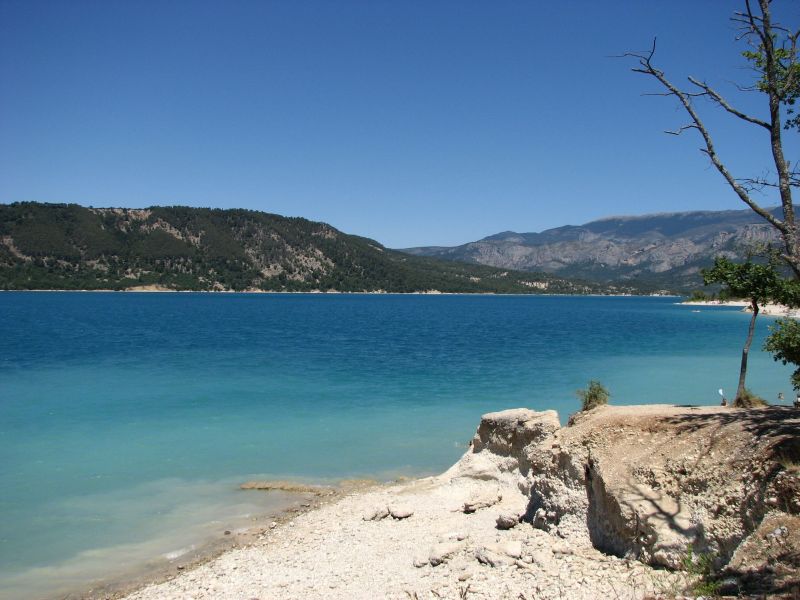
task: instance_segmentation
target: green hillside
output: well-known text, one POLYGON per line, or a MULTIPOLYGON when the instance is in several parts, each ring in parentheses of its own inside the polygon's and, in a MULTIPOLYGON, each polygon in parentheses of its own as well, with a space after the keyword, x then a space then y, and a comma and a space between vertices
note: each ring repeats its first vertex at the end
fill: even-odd
POLYGON ((546 293, 616 293, 630 291, 612 286, 573 281, 546 274, 521 272, 413 256, 388 249, 371 239, 345 234, 324 223, 246 210, 227 210, 181 207, 152 207, 144 209, 88 208, 73 204, 18 203, 0 206, 0 289, 119 290, 154 285, 179 290, 360 291, 417 292, 436 290, 445 292, 546 293))

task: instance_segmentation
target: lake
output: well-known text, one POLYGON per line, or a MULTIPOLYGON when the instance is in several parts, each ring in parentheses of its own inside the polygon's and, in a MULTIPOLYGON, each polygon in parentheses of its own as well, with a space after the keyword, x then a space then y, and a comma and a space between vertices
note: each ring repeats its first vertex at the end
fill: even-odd
MULTIPOLYGON (((354 477, 385 479, 442 472, 463 453, 482 413, 521 406, 558 410, 563 421, 579 407, 574 391, 596 378, 609 388, 614 404, 662 403, 718 404, 718 387, 733 398, 749 316, 735 308, 679 306, 676 298, 525 296, 55 293, 0 293, 0 557, 0 598, 37 598, 87 586, 94 578, 114 579, 151 563, 154 557, 173 557, 279 506, 283 498, 238 490, 238 484, 249 479, 275 478, 325 482, 354 477)), ((781 391, 791 401, 790 369, 759 350, 772 318, 760 316, 747 385, 772 402, 781 391)))

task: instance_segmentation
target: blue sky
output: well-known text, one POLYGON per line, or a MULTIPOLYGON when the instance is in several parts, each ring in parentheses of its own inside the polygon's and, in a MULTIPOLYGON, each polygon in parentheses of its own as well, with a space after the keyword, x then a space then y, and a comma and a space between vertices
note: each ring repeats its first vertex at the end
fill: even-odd
MULTIPOLYGON (((714 83, 746 109, 764 115, 760 94, 739 95, 731 82, 749 82, 729 16, 743 3, 724 0, 512 2, 379 1, 73 1, 0 0, 0 203, 28 200, 134 207, 162 204, 249 208, 329 222, 344 231, 372 237, 391 247, 464 243, 504 230, 535 231, 611 215, 704 209, 744 208, 697 149, 700 141, 690 133, 677 139, 662 132, 686 122, 673 100, 641 95, 658 88, 613 54, 645 48, 658 36, 657 62, 678 82, 691 74, 714 83)), ((759 175, 770 165, 765 134, 720 115, 702 103, 721 154, 738 176, 759 175)), ((788 23, 799 26, 800 2, 776 0, 774 9, 788 23)), ((789 158, 798 159, 797 133, 788 133, 789 158)))

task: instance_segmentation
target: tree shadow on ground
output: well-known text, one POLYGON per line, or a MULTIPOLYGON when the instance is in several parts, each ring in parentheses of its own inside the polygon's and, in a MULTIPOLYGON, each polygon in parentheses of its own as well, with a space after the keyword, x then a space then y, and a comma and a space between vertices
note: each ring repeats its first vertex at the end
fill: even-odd
POLYGON ((714 412, 694 412, 661 418, 662 422, 674 426, 677 433, 693 432, 710 427, 716 435, 725 427, 739 427, 756 437, 772 443, 774 456, 787 460, 800 462, 800 409, 786 406, 771 406, 766 408, 746 409, 730 408, 729 410, 714 412))
MULTIPOLYGON (((788 465, 800 463, 800 409, 783 405, 752 409, 730 409, 711 413, 698 411, 662 418, 664 423, 674 427, 677 434, 706 431, 709 438, 709 447, 713 447, 718 439, 735 432, 737 428, 752 435, 755 443, 762 446, 760 456, 768 468, 756 491, 751 489, 755 519, 751 526, 755 529, 769 508, 764 504, 765 494, 771 480, 788 465)), ((735 579, 736 583, 730 591, 742 595, 770 598, 800 598, 800 553, 795 550, 788 550, 772 556, 769 561, 755 568, 737 570, 729 567, 723 571, 723 577, 735 579)))
POLYGON ((736 578, 737 584, 727 589, 723 582, 722 593, 736 593, 739 597, 744 596, 760 598, 783 598, 800 600, 800 555, 796 552, 788 552, 776 556, 771 562, 757 569, 740 572, 733 570, 726 570, 722 575, 736 578))

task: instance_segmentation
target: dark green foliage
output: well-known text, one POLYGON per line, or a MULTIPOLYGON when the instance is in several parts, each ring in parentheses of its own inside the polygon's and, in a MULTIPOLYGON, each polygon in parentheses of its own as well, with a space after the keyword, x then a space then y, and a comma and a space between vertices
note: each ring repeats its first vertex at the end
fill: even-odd
POLYGON ((742 55, 752 63, 755 71, 761 75, 754 86, 760 91, 768 94, 772 92, 776 99, 786 107, 788 117, 784 125, 784 129, 800 129, 800 116, 796 112, 795 104, 800 96, 800 65, 795 47, 790 38, 790 32, 777 28, 777 34, 773 36, 772 43, 774 47, 772 52, 773 58, 773 67, 775 71, 775 78, 771 91, 769 79, 767 75, 767 55, 763 41, 759 43, 755 50, 744 51, 742 55))
POLYGON ((773 301, 783 296, 785 287, 784 282, 774 263, 760 264, 749 260, 743 263, 735 263, 723 257, 716 257, 713 268, 703 270, 702 275, 706 285, 718 283, 724 285, 724 289, 731 297, 743 298, 759 304, 763 302, 773 301))
POLYGON ((789 285, 781 276, 777 267, 777 259, 773 254, 766 264, 754 263, 749 258, 746 262, 737 264, 723 257, 716 257, 713 269, 702 270, 703 279, 706 284, 719 283, 725 286, 722 291, 734 297, 744 298, 749 301, 752 314, 745 343, 743 347, 737 391, 733 406, 741 408, 752 407, 754 402, 752 395, 745 387, 748 357, 754 333, 756 320, 761 303, 779 301, 786 296, 789 285))
POLYGON ((131 253, 148 260, 178 258, 189 258, 196 254, 194 248, 190 245, 162 230, 155 230, 148 234, 142 236, 136 241, 131 244, 131 253))
POLYGON ((690 301, 694 301, 699 302, 706 301, 712 299, 712 296, 707 295, 704 291, 700 290, 696 290, 692 292, 690 297, 690 301))
POLYGON ((247 210, 225 210, 174 206, 143 209, 92 209, 74 205, 19 203, 0 206, 0 289, 121 289, 152 284, 183 290, 228 290, 303 291, 315 290, 409 292, 437 291, 467 293, 557 293, 576 294, 630 291, 609 286, 572 281, 540 273, 525 273, 413 256, 388 249, 371 239, 344 234, 323 223, 247 210))
POLYGON ((773 354, 774 360, 781 361, 784 365, 791 364, 797 367, 791 377, 792 385, 795 390, 800 390, 800 322, 794 319, 786 318, 777 321, 774 325, 770 327, 771 333, 765 341, 763 349, 773 354))
POLYGON ((609 391, 597 380, 591 380, 588 385, 587 389, 576 390, 576 394, 582 403, 581 411, 587 411, 603 405, 607 405, 609 401, 610 395, 609 391))

